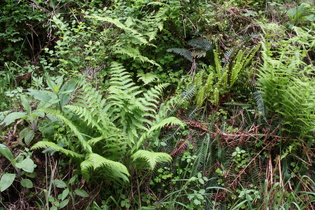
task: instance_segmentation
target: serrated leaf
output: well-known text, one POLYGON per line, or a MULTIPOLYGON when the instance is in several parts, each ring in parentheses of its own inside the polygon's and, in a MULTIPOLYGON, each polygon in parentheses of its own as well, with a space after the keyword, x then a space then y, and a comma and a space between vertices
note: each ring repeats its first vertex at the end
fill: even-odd
POLYGON ((24 187, 29 188, 33 188, 33 182, 29 179, 22 179, 21 181, 21 185, 24 187))
POLYGON ((5 175, 4 173, 0 180, 0 192, 3 192, 4 191, 11 186, 14 181, 14 180, 16 176, 16 174, 5 173, 5 175))

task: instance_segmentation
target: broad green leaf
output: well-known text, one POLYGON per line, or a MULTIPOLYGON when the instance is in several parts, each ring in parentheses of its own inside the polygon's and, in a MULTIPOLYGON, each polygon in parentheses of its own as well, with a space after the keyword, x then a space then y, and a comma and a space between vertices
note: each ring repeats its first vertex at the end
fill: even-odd
POLYGON ((33 139, 35 135, 34 130, 31 129, 27 127, 28 128, 24 128, 19 134, 20 139, 24 139, 25 144, 27 145, 31 144, 30 143, 33 139))
POLYGON ((0 180, 0 192, 3 192, 4 191, 11 186, 16 176, 16 174, 5 173, 5 175, 4 173, 0 180))
POLYGON ((65 190, 64 189, 62 193, 58 195, 58 199, 60 200, 64 200, 69 194, 69 190, 67 187, 65 190))
POLYGON ((78 84, 74 81, 76 80, 71 80, 67 81, 61 88, 60 91, 60 102, 62 107, 66 105, 70 99, 70 95, 75 89, 77 85, 78 84))
POLYGON ((49 195, 48 200, 49 202, 53 202, 55 200, 54 197, 50 196, 49 195))
POLYGON ((53 93, 49 91, 39 90, 32 89, 28 89, 28 94, 32 96, 36 99, 42 102, 45 101, 43 102, 48 102, 49 100, 55 96, 55 94, 53 94, 53 93))
POLYGON ((68 199, 63 200, 61 203, 60 201, 59 208, 61 209, 68 205, 68 204, 70 200, 68 199))
POLYGON ((56 80, 56 85, 58 89, 58 91, 59 91, 63 83, 63 76, 59 76, 56 80))
POLYGON ((41 118, 45 117, 45 112, 41 110, 35 110, 33 113, 34 117, 43 117, 41 118))
POLYGON ((13 123, 16 119, 20 119, 26 116, 27 115, 26 112, 13 112, 11 113, 5 117, 5 118, 1 124, 9 125, 9 124, 13 123))
POLYGON ((55 82, 51 80, 53 79, 49 78, 51 77, 47 75, 46 78, 47 83, 50 89, 56 94, 60 93, 59 92, 59 88, 55 82))
POLYGON ((22 105, 27 114, 30 114, 31 112, 31 107, 27 99, 23 94, 21 97, 21 99, 22 105))
POLYGON ((16 163, 16 167, 21 169, 25 171, 25 172, 32 173, 34 170, 36 166, 36 164, 34 164, 33 160, 29 159, 31 158, 27 158, 25 159, 21 162, 16 163))
POLYGON ((67 185, 64 181, 57 179, 56 180, 55 178, 54 183, 57 188, 66 188, 67 186, 67 185))
POLYGON ((31 173, 26 174, 26 176, 30 178, 35 178, 37 175, 37 173, 35 172, 31 173))
POLYGON ((21 181, 21 185, 24 187, 29 188, 33 188, 33 182, 29 179, 22 179, 21 181))
POLYGON ((201 203, 198 199, 194 199, 194 204, 196 205, 200 205, 201 203))
POLYGON ((85 190, 81 189, 76 189, 75 192, 78 196, 83 197, 89 197, 89 195, 85 190))
POLYGON ((0 145, 0 154, 1 154, 7 158, 12 163, 13 160, 14 162, 14 157, 12 153, 5 145, 1 144, 0 145))

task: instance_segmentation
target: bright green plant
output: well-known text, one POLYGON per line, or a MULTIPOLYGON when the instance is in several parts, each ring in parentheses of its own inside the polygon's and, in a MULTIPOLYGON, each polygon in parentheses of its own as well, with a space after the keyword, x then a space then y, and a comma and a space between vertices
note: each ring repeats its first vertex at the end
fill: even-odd
POLYGON ((9 114, 5 117, 1 123, 1 125, 3 124, 7 126, 11 124, 16 121, 14 120, 20 119, 24 120, 29 123, 29 126, 24 128, 21 132, 20 130, 19 136, 21 141, 20 143, 23 144, 23 140, 24 140, 24 144, 29 145, 33 139, 38 128, 37 123, 38 125, 38 118, 40 117, 44 117, 44 113, 43 112, 38 110, 32 111, 31 106, 26 96, 22 94, 21 98, 21 102, 23 107, 25 111, 23 112, 13 112, 9 114))
POLYGON ((1 178, 0 181, 0 192, 2 192, 9 188, 12 185, 16 178, 21 179, 21 185, 24 187, 29 188, 33 188, 33 183, 30 179, 26 178, 21 178, 22 175, 29 175, 29 177, 33 177, 31 175, 36 167, 36 165, 32 159, 31 158, 31 153, 26 150, 26 152, 22 152, 16 157, 12 154, 11 150, 4 145, 0 143, 0 154, 4 156, 7 160, 8 159, 16 171, 16 173, 6 173, 8 172, 3 173, 1 178))
POLYGON ((238 147, 237 146, 234 152, 233 152, 231 156, 234 158, 233 161, 236 164, 235 169, 237 171, 238 171, 243 168, 246 167, 247 163, 250 161, 249 156, 249 155, 245 150, 241 149, 238 147))
POLYGON ((243 42, 224 53, 224 57, 220 59, 220 52, 218 44, 209 41, 205 39, 195 39, 188 42, 194 49, 190 50, 181 48, 172 48, 168 49, 168 52, 173 52, 181 55, 191 62, 193 62, 189 73, 195 74, 198 66, 197 58, 206 57, 208 61, 212 61, 214 63, 208 66, 206 70, 199 71, 194 78, 193 82, 196 95, 196 102, 199 107, 201 107, 206 99, 217 106, 219 105, 220 95, 224 95, 230 91, 241 75, 245 75, 249 80, 253 74, 253 70, 249 70, 247 67, 253 59, 254 56, 260 47, 260 44, 250 49, 244 47, 244 43, 257 35, 254 34, 252 35, 245 36, 243 42))
POLYGON ((75 196, 78 196, 84 198, 89 197, 89 194, 83 189, 73 189, 73 185, 77 179, 77 175, 74 175, 68 182, 58 179, 51 180, 48 191, 46 188, 43 192, 45 193, 46 203, 46 208, 52 209, 55 210, 64 208, 68 205, 71 200, 72 202, 72 206, 74 206, 75 196), (60 193, 55 197, 52 194, 52 188, 54 187, 63 191, 60 193), (50 203, 51 205, 48 204, 50 203), (50 208, 48 207, 51 206, 50 208))
POLYGON ((35 134, 38 129, 38 125, 39 119, 44 117, 45 113, 39 108, 52 106, 58 109, 62 110, 64 105, 70 100, 70 94, 74 91, 75 87, 75 83, 71 80, 65 83, 63 81, 63 77, 59 77, 54 81, 48 76, 46 76, 46 80, 49 87, 50 91, 45 90, 29 89, 28 94, 32 96, 36 99, 31 101, 26 95, 22 94, 20 97, 22 106, 25 110, 22 112, 12 112, 6 115, 0 125, 4 125, 7 126, 13 123, 18 119, 26 121, 29 125, 20 131, 19 135, 21 144, 30 145, 30 144, 34 138, 35 134), (33 104, 36 104, 37 100, 41 102, 37 105, 37 109, 33 110, 32 109, 33 104))
POLYGON ((71 135, 62 140, 66 148, 61 147, 57 143, 49 141, 41 141, 35 144, 31 149, 50 148, 59 151, 77 160, 80 165, 82 173, 88 179, 90 169, 104 169, 107 177, 121 181, 128 181, 129 170, 124 164, 132 164, 137 169, 148 169, 153 170, 157 162, 168 162, 172 159, 168 154, 154 152, 147 150, 143 150, 143 144, 148 138, 157 137, 157 134, 165 125, 174 124, 184 125, 181 121, 173 117, 166 118, 159 121, 149 120, 147 119, 153 119, 157 109, 157 101, 165 85, 159 85, 151 89, 144 93, 132 81, 130 76, 120 64, 113 63, 110 71, 111 77, 109 83, 109 93, 104 100, 101 94, 83 80, 80 85, 73 104, 65 106, 66 112, 64 113, 54 109, 48 108, 43 109, 47 114, 52 115, 68 127, 77 140, 73 141, 71 135))
MULTIPOLYGON (((239 79, 240 75, 244 75, 246 78, 250 79, 253 73, 253 71, 246 67, 252 62, 254 56, 260 47, 260 45, 255 46, 250 49, 242 46, 244 44, 241 44, 231 49, 224 53, 224 58, 220 59, 219 48, 217 44, 214 50, 213 49, 214 65, 212 66, 210 65, 206 71, 200 71, 196 76, 194 81, 195 85, 198 89, 196 96, 196 102, 199 107, 201 107, 206 99, 217 106, 219 105, 220 96, 226 94, 231 91, 234 85, 239 79)), ((246 38, 245 41, 250 38, 246 38)))
POLYGON ((290 24, 297 26, 298 25, 302 25, 303 22, 310 22, 315 21, 315 11, 310 4, 302 2, 299 6, 292 8, 287 11, 287 15, 288 15, 290 20, 290 24))
POLYGON ((281 44, 281 50, 272 50, 268 40, 262 45, 263 49, 262 54, 264 62, 259 72, 258 78, 259 92, 266 107, 269 112, 269 116, 275 113, 279 114, 279 116, 283 121, 285 131, 296 136, 305 137, 308 135, 315 129, 314 124, 314 120, 315 116, 312 110, 315 105, 314 96, 314 82, 311 77, 313 66, 306 63, 302 60, 307 56, 309 47, 314 46, 314 37, 306 36, 306 32, 298 28, 294 29, 301 34, 286 41, 281 41, 277 44, 281 44), (294 45, 304 45, 304 49, 300 49, 294 45), (280 53, 276 57, 272 56, 276 53, 280 53), (309 41, 307 45, 304 44, 308 39, 309 41), (300 40, 296 38, 300 36, 300 40))

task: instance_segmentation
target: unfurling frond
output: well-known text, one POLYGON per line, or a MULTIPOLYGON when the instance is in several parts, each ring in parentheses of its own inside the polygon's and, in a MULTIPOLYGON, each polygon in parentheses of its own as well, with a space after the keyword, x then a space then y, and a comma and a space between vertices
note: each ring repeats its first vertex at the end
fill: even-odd
POLYGON ((157 163, 165 162, 169 162, 173 159, 172 158, 169 154, 160 152, 153 152, 145 150, 139 150, 131 156, 132 159, 135 164, 135 167, 138 168, 144 168, 142 163, 141 160, 148 164, 146 165, 152 170, 154 169, 157 163))
POLYGON ((95 153, 91 153, 87 155, 87 159, 82 162, 80 166, 81 166, 81 170, 83 175, 84 175, 87 180, 90 178, 90 174, 89 176, 90 169, 96 170, 99 169, 103 169, 106 174, 104 174, 104 177, 107 177, 114 180, 120 181, 122 180, 127 182, 130 180, 128 179, 129 173, 126 167, 126 166, 118 162, 107 159, 106 158, 95 153))

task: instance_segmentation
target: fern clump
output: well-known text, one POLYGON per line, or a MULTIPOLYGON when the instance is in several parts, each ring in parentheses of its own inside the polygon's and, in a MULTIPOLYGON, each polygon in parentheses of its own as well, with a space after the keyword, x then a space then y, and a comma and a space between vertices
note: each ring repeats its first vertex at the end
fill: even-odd
POLYGON ((268 111, 269 115, 278 114, 283 123, 284 129, 287 134, 303 138, 311 135, 315 128, 315 116, 314 112, 315 102, 315 83, 312 77, 313 77, 314 67, 305 63, 303 60, 307 55, 307 48, 301 50, 299 46, 304 39, 310 39, 310 37, 305 37, 303 31, 298 31, 301 35, 298 41, 296 37, 285 41, 281 41, 281 49, 273 50, 267 40, 263 45, 263 49, 262 54, 264 62, 260 69, 258 80, 259 94, 263 101, 265 106, 264 110, 268 111))
POLYGON ((110 75, 108 92, 105 96, 97 90, 83 78, 78 82, 78 86, 76 94, 71 103, 65 106, 63 112, 50 108, 42 109, 49 115, 54 116, 54 120, 58 121, 63 124, 70 130, 68 135, 63 140, 66 146, 65 148, 58 145, 58 142, 46 141, 41 141, 35 144, 31 149, 49 148, 62 153, 74 159, 80 163, 81 172, 87 180, 91 178, 91 173, 101 170, 108 180, 127 181, 131 173, 129 164, 133 164, 133 169, 148 169, 153 170, 158 162, 168 162, 172 159, 170 155, 165 153, 157 153, 143 149, 143 144, 146 140, 158 138, 160 130, 166 125, 175 125, 185 126, 180 120, 174 117, 168 117, 164 116, 159 113, 158 100, 161 96, 163 89, 169 84, 160 84, 153 87, 146 91, 141 90, 132 80, 131 75, 125 70, 123 66, 117 63, 112 63, 109 73, 110 75))

